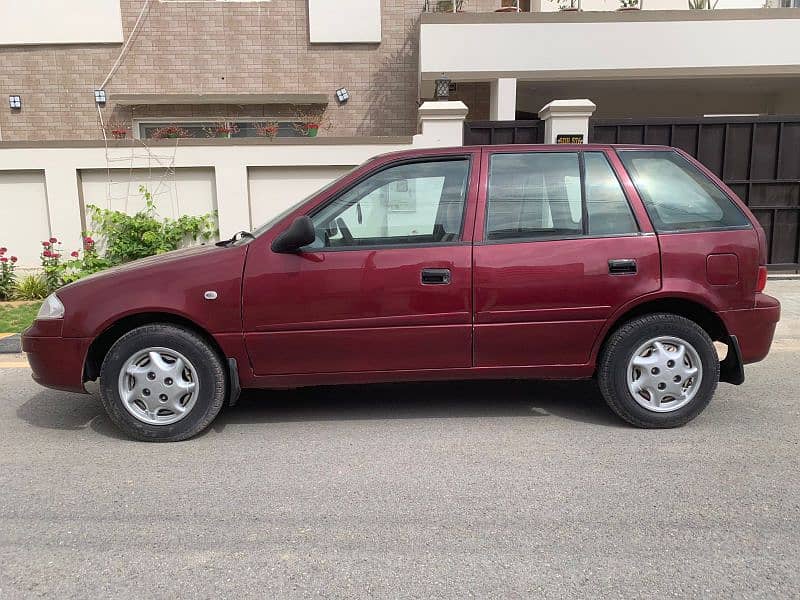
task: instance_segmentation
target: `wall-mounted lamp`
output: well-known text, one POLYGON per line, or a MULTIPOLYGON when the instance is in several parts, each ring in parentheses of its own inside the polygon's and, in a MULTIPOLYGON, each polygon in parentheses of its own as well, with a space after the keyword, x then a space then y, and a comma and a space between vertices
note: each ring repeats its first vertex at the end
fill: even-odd
POLYGON ((106 103, 107 99, 105 90, 100 89, 94 91, 95 100, 96 104, 100 105, 104 105, 106 103))
POLYGON ((449 97, 451 80, 443 73, 442 76, 435 80, 435 98, 438 100, 448 100, 449 97))
POLYGON ((12 110, 20 110, 22 106, 21 96, 17 95, 9 95, 9 105, 12 110))
POLYGON ((342 88, 336 90, 335 95, 336 93, 336 98, 339 104, 343 104, 347 102, 350 98, 350 94, 346 88, 342 87, 342 88))

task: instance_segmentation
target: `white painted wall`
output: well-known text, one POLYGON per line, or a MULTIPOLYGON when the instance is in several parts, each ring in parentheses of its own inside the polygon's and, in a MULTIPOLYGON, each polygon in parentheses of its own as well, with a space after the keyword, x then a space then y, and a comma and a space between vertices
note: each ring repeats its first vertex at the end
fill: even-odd
POLYGON ((36 266, 39 262, 39 253, 42 249, 41 242, 50 238, 50 231, 44 171, 0 171, 0 246, 8 249, 8 256, 18 256, 20 266, 36 266))
POLYGON ((381 0, 308 0, 309 20, 309 35, 311 43, 379 43, 381 39, 381 0))
POLYGON ((0 5, 0 46, 9 45, 87 43, 121 43, 123 39, 120 5, 120 0, 1 0, 0 5))
POLYGON ((174 170, 160 169, 123 169, 99 170, 93 169, 81 171, 81 182, 84 205, 92 205, 133 214, 145 207, 145 200, 138 190, 140 185, 144 185, 153 196, 158 213, 161 217, 175 219, 182 215, 201 215, 216 210, 216 197, 214 171, 209 168, 179 168, 174 170))
POLYGON ((253 167, 248 170, 248 183, 252 226, 257 227, 290 206, 295 205, 306 197, 352 169, 354 165, 348 166, 308 166, 286 167, 253 167))
POLYGON ((496 22, 453 24, 421 23, 420 61, 422 78, 434 79, 444 72, 454 79, 476 80, 486 73, 486 79, 505 76, 527 79, 573 79, 576 75, 589 76, 594 72, 608 76, 624 76, 626 71, 645 71, 655 74, 669 70, 684 73, 699 69, 706 74, 732 74, 757 67, 759 74, 800 73, 800 45, 796 42, 800 24, 800 18, 783 19, 677 20, 573 22, 496 22))

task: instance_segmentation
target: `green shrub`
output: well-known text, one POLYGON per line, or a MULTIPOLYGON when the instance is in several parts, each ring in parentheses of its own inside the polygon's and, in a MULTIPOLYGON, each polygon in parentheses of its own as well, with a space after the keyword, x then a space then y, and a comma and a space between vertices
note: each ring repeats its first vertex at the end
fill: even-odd
POLYGON ((103 209, 93 205, 87 206, 94 230, 103 240, 105 248, 103 257, 110 266, 174 250, 190 242, 201 240, 207 241, 217 235, 216 212, 198 216, 182 216, 176 220, 159 218, 151 193, 143 185, 139 189, 145 199, 145 209, 131 215, 118 211, 103 209))
POLYGON ((13 298, 17 300, 35 300, 45 298, 50 292, 46 279, 41 275, 28 275, 16 283, 13 292, 13 298))

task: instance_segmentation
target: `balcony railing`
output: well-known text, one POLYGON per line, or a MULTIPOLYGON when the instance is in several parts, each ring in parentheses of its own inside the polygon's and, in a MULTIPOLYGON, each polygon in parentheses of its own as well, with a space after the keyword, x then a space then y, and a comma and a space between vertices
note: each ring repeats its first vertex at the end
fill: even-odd
POLYGON ((498 12, 530 12, 531 8, 531 4, 530 0, 424 0, 423 12, 438 13, 461 13, 466 12, 475 13, 498 12))

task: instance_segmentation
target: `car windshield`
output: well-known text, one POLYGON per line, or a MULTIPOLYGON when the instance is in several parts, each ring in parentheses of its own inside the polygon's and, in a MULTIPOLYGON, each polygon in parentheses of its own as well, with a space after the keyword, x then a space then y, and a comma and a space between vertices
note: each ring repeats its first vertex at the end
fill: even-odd
POLYGON ((366 162, 351 169, 321 188, 308 195, 279 213, 275 216, 252 231, 253 236, 257 237, 263 234, 293 211, 299 206, 311 198, 329 189, 335 185, 368 162, 366 162))

